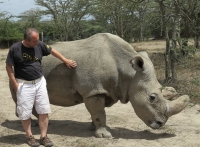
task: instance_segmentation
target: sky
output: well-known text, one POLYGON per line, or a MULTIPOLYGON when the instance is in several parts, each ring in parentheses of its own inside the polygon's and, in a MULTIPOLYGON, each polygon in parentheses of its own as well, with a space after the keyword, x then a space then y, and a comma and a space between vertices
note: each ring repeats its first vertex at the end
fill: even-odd
POLYGON ((18 15, 23 12, 29 10, 33 8, 36 8, 40 6, 35 5, 35 1, 33 0, 0 0, 0 2, 4 2, 2 3, 0 3, 0 12, 5 11, 9 12, 15 16, 18 15))

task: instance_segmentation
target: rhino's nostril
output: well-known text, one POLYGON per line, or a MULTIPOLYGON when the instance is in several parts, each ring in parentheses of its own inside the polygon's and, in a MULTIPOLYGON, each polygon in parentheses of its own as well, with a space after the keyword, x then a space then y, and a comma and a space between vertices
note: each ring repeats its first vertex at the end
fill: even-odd
POLYGON ((155 122, 160 126, 164 125, 163 124, 162 122, 158 121, 155 122))

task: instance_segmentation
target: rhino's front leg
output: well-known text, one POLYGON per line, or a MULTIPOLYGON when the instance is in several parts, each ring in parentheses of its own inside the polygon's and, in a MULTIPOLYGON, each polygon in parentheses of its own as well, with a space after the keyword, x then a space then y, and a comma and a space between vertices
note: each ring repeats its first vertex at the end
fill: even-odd
POLYGON ((92 96, 84 99, 85 105, 90 114, 91 114, 92 120, 96 128, 95 133, 96 137, 103 138, 103 137, 108 138, 112 137, 111 133, 106 130, 106 116, 104 108, 105 108, 105 97, 102 95, 95 95, 97 96, 92 96))

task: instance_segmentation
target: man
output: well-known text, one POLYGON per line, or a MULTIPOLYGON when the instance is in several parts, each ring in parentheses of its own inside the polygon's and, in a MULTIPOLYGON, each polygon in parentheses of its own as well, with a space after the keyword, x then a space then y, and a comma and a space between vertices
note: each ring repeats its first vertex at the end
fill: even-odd
POLYGON ((39 34, 37 30, 33 28, 28 28, 24 34, 24 40, 16 43, 12 45, 9 51, 6 61, 6 69, 10 80, 16 92, 17 100, 17 113, 24 129, 26 133, 27 138, 27 142, 30 146, 35 147, 39 146, 41 144, 48 147, 53 146, 52 142, 47 136, 48 123, 49 119, 47 114, 51 112, 50 105, 46 85, 46 81, 43 75, 42 69, 41 65, 42 57, 51 54, 59 59, 65 63, 68 68, 73 68, 77 66, 76 62, 72 60, 67 59, 64 57, 57 51, 39 40, 39 34), (32 112, 33 105, 39 115, 39 125, 41 134, 40 139, 40 143, 36 141, 32 134, 31 127, 31 121, 30 119, 32 112), (13 72, 12 66, 14 66, 14 70, 13 72))

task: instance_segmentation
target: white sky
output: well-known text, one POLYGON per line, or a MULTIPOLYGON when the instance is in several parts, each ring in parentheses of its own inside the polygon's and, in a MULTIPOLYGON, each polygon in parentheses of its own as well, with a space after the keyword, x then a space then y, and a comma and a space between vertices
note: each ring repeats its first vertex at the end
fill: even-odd
POLYGON ((0 2, 4 2, 2 3, 0 3, 0 12, 5 11, 9 12, 15 16, 16 16, 25 11, 29 10, 33 8, 40 7, 36 5, 35 6, 35 1, 33 0, 0 0, 0 2))

